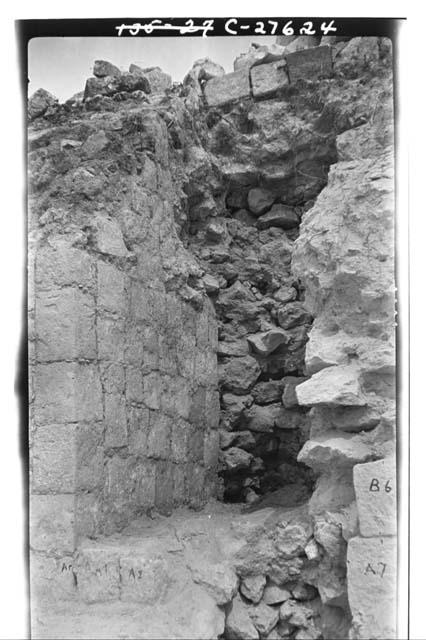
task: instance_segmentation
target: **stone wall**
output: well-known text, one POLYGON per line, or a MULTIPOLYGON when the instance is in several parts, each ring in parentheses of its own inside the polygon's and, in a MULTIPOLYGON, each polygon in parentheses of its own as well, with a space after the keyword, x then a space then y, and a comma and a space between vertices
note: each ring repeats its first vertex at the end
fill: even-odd
MULTIPOLYGON (((98 61, 83 93, 62 105, 42 90, 30 101, 29 172, 31 447, 31 537, 35 587, 88 602, 140 602, 167 582, 170 557, 182 552, 198 523, 190 516, 182 540, 161 538, 154 546, 160 560, 144 575, 151 546, 136 545, 139 555, 134 567, 122 538, 114 536, 93 545, 90 537, 118 532, 140 515, 170 514, 175 506, 202 507, 211 496, 270 508, 252 513, 237 536, 248 541, 242 556, 227 548, 222 516, 206 515, 209 532, 200 536, 229 562, 224 569, 216 554, 212 567, 181 568, 190 593, 194 583, 207 588, 206 611, 213 622, 205 636, 285 638, 385 638, 395 633, 390 615, 394 592, 394 480, 391 469, 395 446, 394 333, 392 52, 388 41, 380 38, 326 39, 295 38, 285 46, 257 47, 237 59, 232 75, 208 60, 197 61, 180 86, 160 71, 135 68, 123 73, 111 64, 98 61), (288 514, 285 508, 309 499, 309 503, 288 514), (369 606, 379 600, 380 614, 369 606)), ((165 589, 172 612, 182 594, 165 589)))
POLYGON ((133 518, 153 508, 168 514, 173 507, 187 504, 197 508, 217 492, 218 406, 216 359, 217 329, 212 305, 202 291, 192 300, 188 279, 199 274, 199 267, 181 244, 175 219, 175 194, 168 161, 167 125, 152 111, 143 115, 139 110, 114 113, 84 112, 71 121, 68 116, 46 128, 37 120, 29 133, 29 198, 30 382, 31 548, 41 555, 58 559, 72 555, 81 537, 119 530, 133 518))

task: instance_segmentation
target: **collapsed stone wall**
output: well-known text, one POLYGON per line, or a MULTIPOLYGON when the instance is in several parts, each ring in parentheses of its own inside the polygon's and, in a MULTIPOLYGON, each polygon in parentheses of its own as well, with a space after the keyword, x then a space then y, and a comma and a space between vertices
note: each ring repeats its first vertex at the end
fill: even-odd
MULTIPOLYGON (((390 43, 379 38, 323 39, 296 38, 287 46, 255 47, 237 60, 232 75, 208 60, 197 61, 180 86, 159 70, 133 67, 125 74, 109 63, 98 62, 84 92, 62 105, 41 90, 30 101, 30 250, 32 415, 32 545, 38 562, 73 566, 71 556, 81 537, 120 530, 139 514, 186 505, 199 508, 211 497, 251 504, 273 489, 282 488, 270 503, 281 508, 309 500, 309 515, 296 511, 297 526, 279 512, 268 527, 257 528, 248 542, 243 563, 232 559, 233 586, 218 607, 226 606, 225 637, 332 638, 334 633, 346 638, 351 620, 353 638, 391 636, 387 606, 379 623, 365 602, 362 554, 389 545, 391 501, 375 524, 366 524, 368 505, 378 497, 365 489, 371 461, 392 456, 394 438, 393 405, 393 336, 394 308, 392 230, 392 79, 390 43), (300 536, 294 548, 281 541, 281 530, 300 536), (347 582, 347 544, 349 540, 349 577, 347 582)), ((81 586, 101 577, 103 552, 79 552, 72 573, 81 586)), ((377 556, 370 566, 375 589, 388 601, 393 581, 380 582, 377 556)), ((119 560, 112 593, 119 594, 127 577, 119 560)), ((376 482, 394 488, 387 465, 376 482)))

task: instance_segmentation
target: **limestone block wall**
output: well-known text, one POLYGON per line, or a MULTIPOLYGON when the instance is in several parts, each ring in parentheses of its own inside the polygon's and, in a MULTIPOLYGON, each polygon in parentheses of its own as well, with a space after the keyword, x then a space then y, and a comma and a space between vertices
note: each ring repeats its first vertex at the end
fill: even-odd
POLYGON ((167 128, 154 112, 142 118, 130 114, 101 114, 102 124, 89 112, 70 122, 30 131, 29 257, 30 387, 30 546, 35 553, 33 567, 41 560, 59 573, 81 538, 119 530, 135 517, 154 508, 164 513, 184 503, 197 508, 216 492, 218 400, 216 373, 216 323, 210 301, 200 293, 195 302, 189 299, 187 281, 199 269, 180 241, 174 219, 173 188, 168 168, 167 128))

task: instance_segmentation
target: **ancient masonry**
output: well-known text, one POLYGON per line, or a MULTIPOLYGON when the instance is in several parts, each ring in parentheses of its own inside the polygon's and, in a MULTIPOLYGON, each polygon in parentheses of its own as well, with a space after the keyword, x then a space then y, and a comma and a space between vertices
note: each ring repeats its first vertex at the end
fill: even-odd
POLYGON ((208 59, 196 61, 181 85, 157 68, 120 70, 109 62, 97 61, 83 92, 62 104, 41 88, 29 100, 29 229, 30 525, 32 623, 33 638, 186 638, 330 640, 395 638, 396 612, 395 334, 392 45, 384 38, 299 38, 288 38, 270 47, 254 45, 236 60, 231 74, 208 59))

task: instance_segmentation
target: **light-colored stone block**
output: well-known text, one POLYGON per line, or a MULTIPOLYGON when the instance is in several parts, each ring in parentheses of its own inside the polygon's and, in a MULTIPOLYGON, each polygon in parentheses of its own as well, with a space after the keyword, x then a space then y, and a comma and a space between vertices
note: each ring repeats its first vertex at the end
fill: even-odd
POLYGON ((57 362, 48 364, 41 364, 36 367, 35 390, 35 419, 37 424, 43 424, 98 420, 103 419, 102 394, 98 370, 95 365, 57 362))
POLYGON ((74 550, 74 495, 32 495, 30 501, 30 546, 32 550, 45 552, 51 555, 57 555, 72 554, 74 550))
POLYGON ((116 313, 122 316, 126 316, 127 310, 126 283, 126 278, 125 274, 112 265, 102 262, 98 262, 98 305, 104 309, 110 312, 116 313))
POLYGON ((353 626, 357 637, 372 640, 392 639, 396 637, 396 613, 397 609, 396 596, 397 556, 396 538, 392 537, 384 538, 363 538, 357 537, 351 539, 348 544, 347 567, 348 594, 349 602, 353 618, 353 626))
POLYGON ((286 64, 284 60, 256 66, 254 66, 250 71, 253 96, 257 98, 270 96, 287 86, 289 82, 286 70, 286 64))
POLYGON ((96 357, 95 310, 95 303, 92 296, 73 288, 66 288, 55 291, 40 292, 36 297, 35 329, 36 335, 36 353, 39 361, 68 360, 81 358, 92 359, 96 357))
POLYGON ((354 466, 354 483, 359 519, 360 532, 363 537, 397 535, 397 494, 395 461, 390 458, 381 460, 354 466))
POLYGON ((231 73, 218 77, 210 79, 206 84, 204 89, 204 93, 208 106, 220 106, 250 97, 250 91, 249 74, 247 69, 242 69, 244 70, 231 73))
POLYGON ((120 584, 119 555, 118 550, 107 547, 100 547, 94 548, 88 545, 80 547, 74 563, 74 568, 77 578, 79 597, 88 603, 111 601, 119 600, 120 584))

